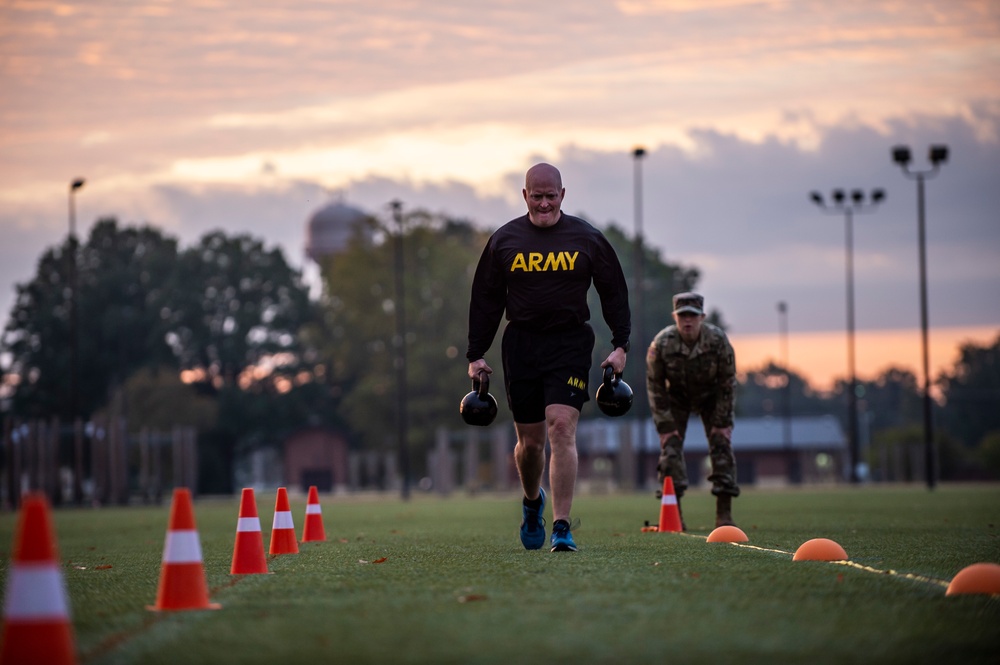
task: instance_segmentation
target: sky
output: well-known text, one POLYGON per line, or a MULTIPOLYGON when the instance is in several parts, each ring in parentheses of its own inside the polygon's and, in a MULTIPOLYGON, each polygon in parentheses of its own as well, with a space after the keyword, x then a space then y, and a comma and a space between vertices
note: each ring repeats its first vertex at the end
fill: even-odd
POLYGON ((360 1, 61 2, 0 0, 0 318, 7 320, 18 284, 32 279, 38 257, 67 234, 69 182, 87 179, 75 196, 77 227, 83 235, 98 218, 115 217, 123 224, 152 224, 190 244, 212 229, 252 234, 283 250, 293 265, 311 270, 303 252, 306 222, 316 210, 336 199, 387 218, 391 199, 493 228, 523 212, 523 173, 542 160, 560 167, 566 189, 564 211, 642 234, 664 259, 700 269, 699 289, 727 323, 742 368, 781 358, 777 302, 788 304, 788 364, 821 386, 846 373, 847 256, 853 257, 857 371, 863 378, 895 364, 920 374, 920 296, 917 186, 890 159, 893 145, 910 145, 915 169, 928 170, 927 147, 945 143, 950 157, 925 183, 927 274, 932 367, 947 368, 962 342, 992 343, 1000 332, 1000 1, 616 0, 454 2, 360 1), (853 215, 853 246, 847 252, 845 214, 813 205, 808 194, 838 189, 886 192, 884 202, 853 215), (641 145, 648 153, 638 162, 631 151, 641 145))

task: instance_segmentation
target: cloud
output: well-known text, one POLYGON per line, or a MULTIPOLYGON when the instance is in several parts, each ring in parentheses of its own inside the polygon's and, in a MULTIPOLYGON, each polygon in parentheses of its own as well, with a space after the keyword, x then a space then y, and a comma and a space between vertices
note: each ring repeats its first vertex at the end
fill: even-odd
MULTIPOLYGON (((872 213, 854 216, 856 323, 859 330, 905 328, 919 325, 916 217, 916 188, 890 160, 890 147, 908 141, 920 166, 929 143, 947 142, 952 158, 927 185, 928 268, 932 325, 1000 325, 1000 230, 995 223, 1000 197, 994 175, 1000 171, 1000 144, 979 139, 976 129, 959 117, 946 121, 932 117, 889 124, 888 134, 864 126, 819 128, 820 140, 815 151, 775 139, 755 142, 707 129, 692 133, 693 152, 667 146, 651 149, 642 162, 644 237, 667 260, 701 268, 703 292, 737 333, 772 332, 775 302, 786 300, 800 330, 842 330, 845 317, 845 218, 824 214, 807 197, 812 190, 885 188, 888 199, 872 213)), ((126 192, 88 186, 77 194, 82 229, 98 216, 114 215, 126 223, 149 222, 191 243, 210 229, 252 234, 282 248, 292 264, 302 266, 306 221, 320 207, 338 197, 371 213, 388 217, 388 202, 399 198, 407 209, 421 208, 472 221, 484 228, 494 228, 521 212, 522 168, 501 175, 502 191, 453 180, 437 183, 377 176, 360 177, 335 188, 270 172, 243 184, 172 184, 126 192)), ((557 155, 534 154, 529 161, 552 160, 562 171, 567 193, 564 208, 602 226, 612 222, 634 233, 634 162, 629 151, 606 152, 564 145, 557 155)), ((3 211, 0 224, 15 231, 0 253, 0 277, 5 284, 30 279, 34 258, 66 233, 58 206, 3 211)))
POLYGON ((769 7, 776 8, 787 4, 786 0, 646 0, 642 1, 630 0, 618 0, 615 4, 619 11, 627 15, 652 15, 666 13, 676 13, 736 8, 741 7, 769 7))
POLYGON ((106 214, 128 223, 148 221, 191 242, 211 227, 261 235, 300 262, 306 218, 334 194, 379 215, 392 198, 494 227, 520 212, 523 171, 534 161, 553 161, 563 170, 568 210, 633 229, 633 147, 641 143, 649 152, 642 165, 644 235, 667 259, 703 267, 702 289, 737 331, 772 331, 776 300, 787 300, 803 329, 840 330, 844 319, 844 222, 838 215, 823 215, 807 199, 811 190, 885 188, 888 201, 854 221, 858 327, 910 327, 917 323, 916 189, 888 159, 892 144, 909 142, 919 157, 929 143, 948 142, 953 157, 927 188, 931 324, 996 323, 1000 311, 997 246, 1000 98, 1000 7, 988 2, 938 0, 904 8, 896 2, 754 2, 749 0, 549 3, 561 18, 555 31, 528 0, 470 4, 387 1, 376 10, 362 0, 285 5, 249 0, 243 3, 177 4, 22 3, 0 9, 0 225, 0 310, 9 311, 13 282, 29 279, 39 253, 66 235, 66 184, 76 176, 88 178, 77 199, 81 227, 106 214))
MULTIPOLYGON (((800 312, 799 325, 811 330, 834 329, 844 321, 846 277, 845 219, 840 215, 824 215, 806 199, 810 190, 885 188, 888 200, 870 214, 856 215, 853 222, 856 316, 858 328, 900 328, 919 324, 916 215, 916 189, 889 160, 890 146, 908 140, 920 154, 929 142, 949 142, 954 158, 927 187, 928 270, 932 324, 995 324, 1000 307, 1000 230, 993 221, 1000 197, 989 181, 1000 168, 998 144, 979 142, 973 129, 957 120, 946 124, 933 119, 884 134, 865 128, 829 128, 815 153, 772 142, 756 145, 711 135, 702 138, 711 143, 714 159, 698 165, 698 173, 686 173, 681 162, 663 176, 672 195, 650 193, 646 208, 670 211, 669 222, 650 231, 651 240, 675 248, 675 256, 713 254, 719 266, 706 274, 705 287, 719 293, 718 301, 733 323, 748 331, 767 330, 767 319, 752 312, 770 310, 776 300, 787 300, 800 312)), ((656 178, 655 154, 648 169, 656 178)))
MULTIPOLYGON (((370 3, 351 0, 330 5, 303 2, 283 9, 260 1, 181 7, 137 3, 124 10, 108 5, 13 5, 0 44, 0 70, 6 93, 0 100, 0 180, 10 190, 38 192, 42 182, 68 177, 59 169, 150 183, 198 178, 235 182, 266 158, 290 177, 321 177, 332 187, 368 174, 440 181, 471 179, 458 164, 472 161, 454 148, 435 160, 434 145, 460 145, 488 156, 470 176, 499 178, 506 169, 521 168, 526 144, 551 154, 568 144, 606 152, 638 135, 650 146, 686 144, 687 133, 696 126, 757 141, 773 136, 813 148, 819 137, 815 126, 854 121, 873 126, 916 113, 949 116, 966 112, 974 104, 1000 101, 996 49, 1000 20, 991 3, 933 2, 907 9, 904 19, 895 3, 756 2, 646 3, 643 16, 629 3, 566 3, 560 11, 559 35, 532 20, 532 3, 516 0, 473 7, 388 1, 372 13, 370 3)), ((0 190, 0 201, 16 194, 0 190)))

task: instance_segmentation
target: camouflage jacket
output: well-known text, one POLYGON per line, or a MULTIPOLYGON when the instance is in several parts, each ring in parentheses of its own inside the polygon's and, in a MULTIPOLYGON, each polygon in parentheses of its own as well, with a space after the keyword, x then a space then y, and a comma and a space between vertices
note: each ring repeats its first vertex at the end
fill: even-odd
POLYGON ((684 345, 675 324, 665 328, 656 335, 647 351, 647 393, 654 423, 658 432, 665 433, 678 429, 670 409, 700 413, 705 424, 712 427, 726 428, 733 425, 735 373, 735 358, 733 349, 723 330, 709 323, 703 323, 699 339, 691 349, 684 345), (712 410, 708 414, 702 411, 710 405, 712 410))

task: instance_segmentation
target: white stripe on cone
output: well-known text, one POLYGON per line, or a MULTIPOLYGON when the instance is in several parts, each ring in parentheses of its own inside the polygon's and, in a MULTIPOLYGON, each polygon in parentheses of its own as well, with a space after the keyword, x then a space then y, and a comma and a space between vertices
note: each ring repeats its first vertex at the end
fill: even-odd
POLYGON ((240 517, 238 519, 237 532, 257 532, 261 531, 259 517, 240 517))
POLYGON ((4 609, 4 617, 9 620, 36 620, 69 619, 69 610, 66 591, 61 573, 57 565, 46 564, 13 564, 7 582, 7 588, 4 609))
POLYGON ((274 514, 272 529, 294 529, 294 524, 291 512, 289 511, 276 511, 274 514))
POLYGON ((321 508, 320 504, 308 504, 306 508, 306 515, 315 514, 321 514, 321 508))
POLYGON ((163 563, 202 563, 202 554, 197 530, 172 530, 167 532, 163 556, 163 563))
POLYGON ((675 495, 671 494, 662 496, 661 505, 677 505, 677 499, 675 495))

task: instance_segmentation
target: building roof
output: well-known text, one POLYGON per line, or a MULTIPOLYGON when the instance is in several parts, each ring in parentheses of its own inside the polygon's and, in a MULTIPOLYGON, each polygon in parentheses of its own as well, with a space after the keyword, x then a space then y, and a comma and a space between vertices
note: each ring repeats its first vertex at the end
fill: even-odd
MULTIPOLYGON (((801 451, 844 451, 847 447, 846 437, 837 418, 831 415, 791 417, 789 448, 801 451)), ((757 418, 736 418, 732 436, 734 451, 760 452, 779 451, 786 449, 785 432, 785 419, 772 417, 757 418)), ((626 427, 632 428, 632 440, 636 441, 640 432, 635 420, 599 418, 580 422, 578 429, 578 444, 581 451, 600 454, 617 452, 626 427)), ((696 415, 689 420, 684 447, 685 451, 707 453, 708 447, 704 429, 696 415)), ((653 452, 659 451, 659 438, 651 419, 644 422, 644 451, 653 452)), ((634 445, 634 449, 639 449, 640 445, 634 445)))

